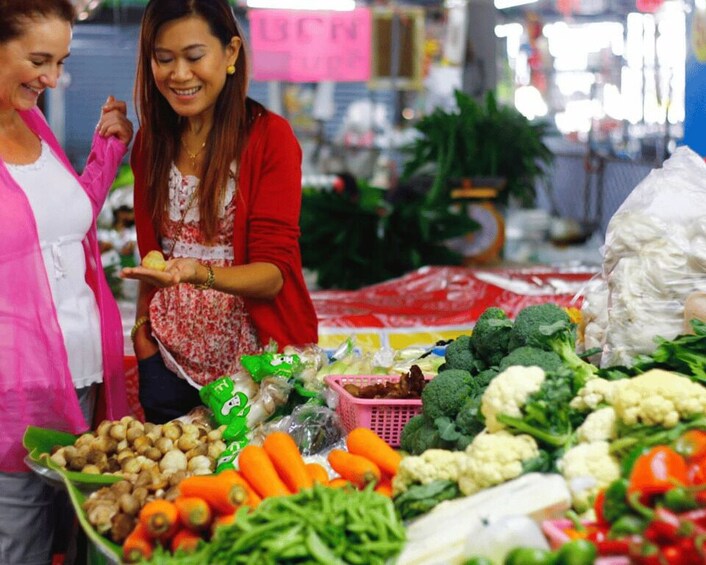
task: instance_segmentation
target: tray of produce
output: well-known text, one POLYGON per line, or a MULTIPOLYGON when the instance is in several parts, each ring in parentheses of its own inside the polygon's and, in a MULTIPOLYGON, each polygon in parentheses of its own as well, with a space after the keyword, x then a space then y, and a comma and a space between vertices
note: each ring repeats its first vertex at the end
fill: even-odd
MULTIPOLYGON (((93 472, 81 472, 83 468, 89 466, 87 461, 84 466, 78 459, 78 454, 75 462, 82 466, 74 470, 60 463, 67 460, 54 454, 74 446, 80 436, 40 427, 28 426, 23 439, 23 444, 28 453, 24 461, 30 469, 55 487, 63 487, 65 483, 63 474, 75 485, 84 490, 93 490, 119 481, 121 477, 111 474, 105 474, 93 472)), ((68 453, 73 453, 71 448, 68 453)))
POLYGON ((337 409, 344 427, 347 431, 359 427, 365 427, 374 431, 390 445, 396 447, 400 445, 401 432, 407 422, 414 416, 420 413, 422 408, 421 393, 426 383, 426 379, 417 366, 413 365, 409 372, 400 376, 384 375, 330 375, 325 378, 326 385, 339 396, 337 409))

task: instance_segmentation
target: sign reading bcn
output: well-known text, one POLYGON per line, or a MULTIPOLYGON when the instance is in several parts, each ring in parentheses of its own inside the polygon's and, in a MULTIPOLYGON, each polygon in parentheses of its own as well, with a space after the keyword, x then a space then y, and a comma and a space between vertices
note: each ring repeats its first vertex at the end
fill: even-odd
POLYGON ((328 11, 251 9, 248 13, 250 24, 250 39, 253 55, 253 79, 258 80, 278 80, 296 82, 313 82, 326 80, 343 82, 369 80, 371 69, 371 14, 368 8, 361 8, 351 11, 328 11))

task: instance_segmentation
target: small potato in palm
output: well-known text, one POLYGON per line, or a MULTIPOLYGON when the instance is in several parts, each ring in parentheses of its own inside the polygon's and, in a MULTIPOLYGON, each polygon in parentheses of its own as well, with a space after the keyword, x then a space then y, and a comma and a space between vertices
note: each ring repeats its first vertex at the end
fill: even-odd
POLYGON ((148 252, 142 260, 142 266, 149 269, 160 271, 165 271, 167 267, 167 263, 164 257, 160 251, 153 250, 153 251, 148 252))

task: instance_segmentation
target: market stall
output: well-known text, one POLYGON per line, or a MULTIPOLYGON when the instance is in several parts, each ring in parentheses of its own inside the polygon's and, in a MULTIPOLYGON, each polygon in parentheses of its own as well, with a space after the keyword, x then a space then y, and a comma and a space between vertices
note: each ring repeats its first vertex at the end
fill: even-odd
POLYGON ((395 280, 353 292, 323 291, 314 294, 321 322, 346 337, 332 352, 317 344, 241 357, 242 372, 217 379, 199 390, 204 407, 160 426, 133 417, 103 422, 80 436, 30 427, 25 438, 28 466, 45 478, 67 489, 87 535, 110 563, 395 563, 400 565, 475 564, 703 563, 706 554, 705 479, 706 449, 706 320, 700 219, 684 207, 702 197, 699 179, 705 164, 685 148, 641 183, 609 223, 602 272, 549 269, 506 269, 424 268, 395 280), (417 327, 425 330, 408 341, 393 336, 417 327), (356 340, 365 332, 375 332, 379 341, 356 340), (455 335, 439 341, 440 331, 451 329, 455 335), (668 203, 659 187, 672 186, 668 203))

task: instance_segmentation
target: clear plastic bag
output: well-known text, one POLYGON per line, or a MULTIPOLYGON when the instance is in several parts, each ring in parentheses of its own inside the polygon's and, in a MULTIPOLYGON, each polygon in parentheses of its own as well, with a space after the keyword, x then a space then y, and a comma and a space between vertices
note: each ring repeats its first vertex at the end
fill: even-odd
POLYGON ((252 443, 261 443, 268 434, 274 431, 283 431, 292 436, 304 456, 325 455, 332 449, 341 445, 345 438, 346 433, 338 416, 335 411, 327 407, 312 402, 295 407, 290 415, 257 428, 257 436, 251 439, 252 443))
POLYGON ((602 281, 606 286, 588 290, 584 309, 590 318, 586 325, 586 335, 602 337, 601 366, 625 365, 630 366, 638 355, 653 353, 656 335, 670 340, 683 331, 684 300, 693 292, 706 289, 706 207, 706 165, 701 157, 686 147, 680 147, 664 164, 662 168, 653 170, 630 194, 612 218, 608 226, 603 254, 602 281), (607 311, 603 316, 595 311, 603 302, 607 311), (607 296, 600 296, 607 288, 607 296), (591 324, 605 324, 597 328, 591 324))

